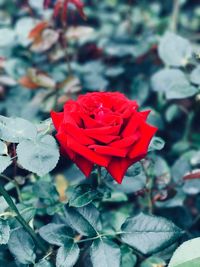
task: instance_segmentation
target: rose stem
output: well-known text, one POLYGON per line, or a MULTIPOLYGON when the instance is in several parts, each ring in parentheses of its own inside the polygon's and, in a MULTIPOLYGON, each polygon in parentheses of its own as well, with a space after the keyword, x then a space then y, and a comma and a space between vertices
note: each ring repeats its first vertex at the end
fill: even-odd
POLYGON ((101 166, 97 166, 97 181, 98 185, 101 185, 102 181, 101 172, 101 166))
POLYGON ((40 240, 33 230, 27 223, 21 215, 19 211, 14 203, 12 199, 2 185, 0 185, 0 193, 4 198, 8 204, 9 206, 16 214, 17 215, 16 218, 18 221, 30 235, 33 239, 39 248, 45 253, 46 253, 46 249, 45 247, 40 240))
POLYGON ((141 165, 143 170, 146 177, 146 184, 147 190, 145 194, 146 194, 146 198, 148 207, 148 212, 149 214, 153 214, 154 208, 152 200, 152 181, 151 177, 148 173, 145 166, 141 160, 141 165))

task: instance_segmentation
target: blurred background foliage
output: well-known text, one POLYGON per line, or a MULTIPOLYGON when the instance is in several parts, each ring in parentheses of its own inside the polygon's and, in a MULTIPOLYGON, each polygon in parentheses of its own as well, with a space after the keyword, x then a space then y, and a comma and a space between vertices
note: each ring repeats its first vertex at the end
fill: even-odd
MULTIPOLYGON (((87 20, 82 19, 72 4, 69 7, 66 24, 59 17, 52 19, 53 7, 53 0, 49 8, 43 9, 43 0, 0 0, 0 115, 21 117, 32 121, 36 123, 49 118, 49 112, 53 109, 59 111, 68 99, 89 91, 120 91, 124 93, 131 99, 136 99, 140 105, 140 109, 152 108, 149 122, 159 127, 159 134, 166 142, 165 148, 159 152, 150 154, 146 162, 147 166, 153 165, 148 174, 153 177, 152 194, 154 213, 169 218, 188 233, 188 237, 192 238, 200 235, 200 178, 200 128, 199 123, 200 107, 200 7, 195 0, 154 1, 144 0, 136 1, 102 0, 84 0, 84 10, 87 20)), ((46 208, 37 209, 37 215, 53 215, 59 208, 58 199, 65 200, 65 190, 71 191, 71 186, 83 179, 82 174, 63 157, 53 173, 56 190, 47 184, 51 179, 50 175, 35 183, 35 177, 22 171, 18 171, 16 181, 21 188, 21 196, 26 204, 36 206, 37 199, 43 195, 42 202, 46 208), (25 183, 27 177, 34 185, 25 183)), ((110 207, 104 214, 108 223, 116 219, 117 223, 121 224, 127 216, 131 214, 133 202, 137 198, 136 210, 144 206, 144 200, 146 179, 140 166, 134 165, 128 172, 122 186, 116 185, 107 177, 106 183, 117 190, 106 205, 110 207), (132 176, 136 176, 133 181, 132 176)), ((169 259, 168 250, 164 255, 158 255, 164 259, 169 259)))

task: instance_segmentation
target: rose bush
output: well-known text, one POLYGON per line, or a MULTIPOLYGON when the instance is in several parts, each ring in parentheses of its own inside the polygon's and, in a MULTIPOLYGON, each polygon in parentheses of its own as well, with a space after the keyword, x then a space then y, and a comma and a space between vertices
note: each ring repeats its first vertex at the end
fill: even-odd
POLYGON ((129 166, 145 157, 147 153, 149 144, 157 129, 156 127, 149 125, 146 121, 150 110, 139 112, 137 102, 128 99, 122 94, 118 92, 95 92, 79 96, 77 101, 71 100, 67 101, 64 107, 64 111, 57 113, 53 111, 51 113, 52 120, 57 131, 56 137, 60 144, 63 152, 68 155, 70 159, 76 163, 76 164, 86 176, 89 176, 93 168, 94 164, 105 167, 114 179, 121 184, 124 174, 129 166))

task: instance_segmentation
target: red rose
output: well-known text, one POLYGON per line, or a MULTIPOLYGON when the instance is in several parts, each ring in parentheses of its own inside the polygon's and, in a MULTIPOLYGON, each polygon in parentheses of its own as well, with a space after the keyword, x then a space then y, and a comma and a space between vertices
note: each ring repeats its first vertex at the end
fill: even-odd
POLYGON ((126 171, 129 166, 145 157, 147 153, 149 144, 153 136, 158 129, 146 123, 146 119, 151 110, 139 112, 137 102, 127 99, 123 94, 116 92, 95 92, 79 96, 77 101, 71 100, 66 102, 64 106, 64 111, 59 113, 52 111, 51 116, 55 127, 57 131, 56 137, 60 144, 62 149, 76 164, 86 176, 89 176, 93 168, 94 164, 105 167, 114 179, 120 184, 126 171))

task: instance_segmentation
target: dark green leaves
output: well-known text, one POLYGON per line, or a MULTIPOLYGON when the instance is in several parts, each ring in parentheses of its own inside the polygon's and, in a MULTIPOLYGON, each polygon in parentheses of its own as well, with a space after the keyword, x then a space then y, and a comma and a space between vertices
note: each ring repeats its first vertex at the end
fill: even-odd
POLYGON ((187 61, 192 55, 192 50, 191 45, 188 40, 187 40, 182 37, 175 34, 171 32, 166 32, 164 36, 162 37, 158 48, 159 54, 160 57, 167 66, 172 66, 176 67, 183 66, 187 63, 187 61))
POLYGON ((7 221, 3 221, 5 220, 0 219, 0 245, 5 244, 7 244, 9 239, 10 233, 10 228, 7 221))
POLYGON ((28 233, 26 232, 21 228, 17 228, 11 232, 10 238, 8 244, 9 250, 18 261, 23 264, 30 264, 35 262, 36 254, 35 256, 34 248, 34 244, 32 239, 28 233))
POLYGON ((70 241, 66 243, 66 244, 59 248, 57 253, 56 260, 56 267, 73 267, 76 262, 78 259, 80 250, 77 244, 72 241, 70 241))
POLYGON ((97 190, 93 189, 90 185, 84 184, 82 185, 80 185, 75 188, 69 200, 69 206, 80 207, 82 207, 90 203, 95 199, 99 198, 101 195, 97 190))
POLYGON ((171 259, 168 267, 199 267, 200 261, 200 249, 199 251, 200 243, 200 238, 195 238, 184 243, 175 251, 171 259))
POLYGON ((164 218, 150 215, 146 215, 142 213, 134 217, 128 218, 122 226, 121 229, 123 233, 121 235, 122 241, 144 254, 150 254, 158 251, 170 245, 180 238, 182 234, 181 230, 171 222, 164 218))
POLYGON ((52 136, 48 135, 46 135, 39 138, 40 139, 34 141, 30 140, 25 140, 20 143, 17 147, 18 162, 23 168, 35 173, 40 176, 42 176, 46 174, 52 170, 56 165, 59 159, 59 153, 57 145, 55 140, 52 136))
POLYGON ((134 256, 132 249, 129 247, 125 245, 121 246, 121 267, 135 267, 135 266, 137 262, 137 258, 135 254, 134 256))
POLYGON ((58 224, 50 223, 40 228, 39 233, 42 238, 49 243, 54 245, 61 246, 68 242, 70 241, 68 240, 73 240, 73 233, 71 229, 67 227, 63 224, 58 224))
POLYGON ((66 220, 69 225, 75 230, 79 233, 86 236, 95 236, 97 235, 99 230, 101 230, 101 224, 99 220, 99 213, 95 206, 91 204, 88 205, 80 208, 78 208, 66 207, 65 214, 66 220))
POLYGON ((108 239, 100 238, 93 242, 90 251, 90 256, 94 267, 109 267, 111 266, 120 267, 120 248, 115 243, 108 239))

